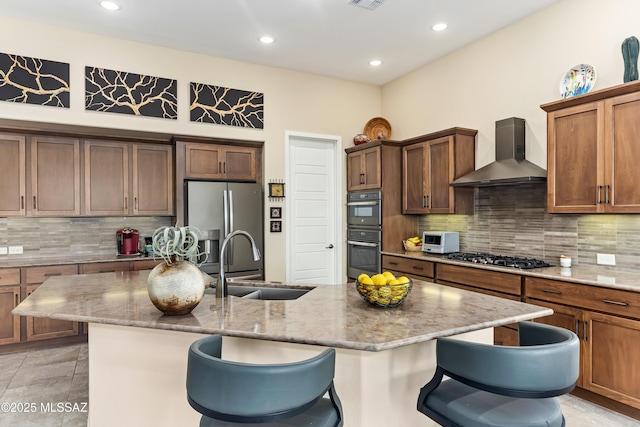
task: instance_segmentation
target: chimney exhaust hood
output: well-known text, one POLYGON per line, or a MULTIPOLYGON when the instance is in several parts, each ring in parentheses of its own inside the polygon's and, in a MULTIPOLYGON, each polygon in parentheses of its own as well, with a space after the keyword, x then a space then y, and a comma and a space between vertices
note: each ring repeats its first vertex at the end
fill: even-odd
POLYGON ((513 117, 496 122, 495 141, 495 161, 451 182, 450 186, 473 187, 482 187, 506 185, 512 185, 541 182, 546 182, 547 174, 545 170, 525 159, 525 119, 513 117))

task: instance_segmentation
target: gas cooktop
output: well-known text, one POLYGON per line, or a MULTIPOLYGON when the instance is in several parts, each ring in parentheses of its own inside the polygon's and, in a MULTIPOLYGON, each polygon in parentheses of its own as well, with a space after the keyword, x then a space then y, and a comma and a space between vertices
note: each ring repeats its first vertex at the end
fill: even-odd
POLYGON ((531 269, 552 266, 543 260, 522 257, 497 255, 488 253, 452 253, 447 256, 448 259, 475 263, 525 269, 531 269))

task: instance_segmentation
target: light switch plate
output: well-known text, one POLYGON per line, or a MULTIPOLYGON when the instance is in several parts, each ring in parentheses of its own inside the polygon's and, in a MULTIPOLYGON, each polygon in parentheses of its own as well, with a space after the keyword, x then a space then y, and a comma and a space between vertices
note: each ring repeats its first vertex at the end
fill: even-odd
POLYGON ((0 246, 0 255, 6 255, 8 252, 8 248, 6 246, 2 246, 1 248, 0 246))
POLYGON ((613 254, 603 254, 597 253, 597 264, 600 265, 608 265, 615 266, 616 264, 615 259, 615 255, 613 254))
POLYGON ((23 246, 9 246, 9 254, 22 254, 23 252, 23 246))

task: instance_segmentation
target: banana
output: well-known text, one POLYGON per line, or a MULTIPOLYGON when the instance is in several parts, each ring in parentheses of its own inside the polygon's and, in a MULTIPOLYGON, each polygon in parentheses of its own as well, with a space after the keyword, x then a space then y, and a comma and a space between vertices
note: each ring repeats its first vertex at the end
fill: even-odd
POLYGON ((415 244, 417 244, 422 243, 421 239, 418 237, 412 237, 409 239, 408 240, 415 244))

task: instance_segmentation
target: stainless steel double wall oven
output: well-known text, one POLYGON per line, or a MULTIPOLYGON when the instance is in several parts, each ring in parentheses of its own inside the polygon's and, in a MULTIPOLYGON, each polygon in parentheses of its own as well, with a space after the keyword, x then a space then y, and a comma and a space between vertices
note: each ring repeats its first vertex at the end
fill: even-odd
POLYGON ((380 272, 381 266, 382 207, 381 190, 359 192, 350 192, 347 196, 347 254, 348 266, 347 273, 349 278, 354 279, 363 273, 372 275, 380 272))

